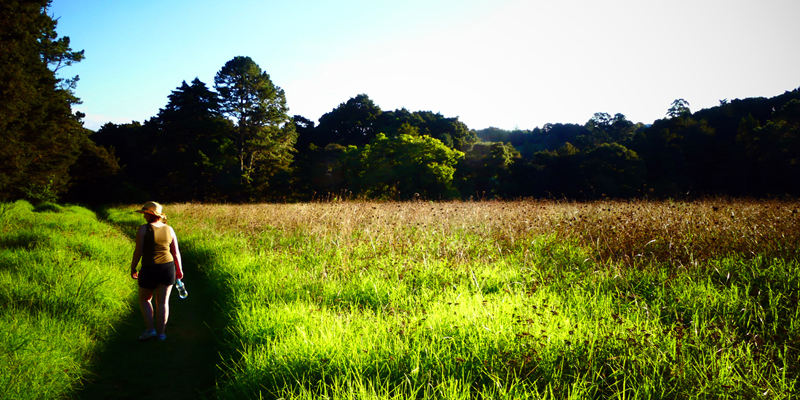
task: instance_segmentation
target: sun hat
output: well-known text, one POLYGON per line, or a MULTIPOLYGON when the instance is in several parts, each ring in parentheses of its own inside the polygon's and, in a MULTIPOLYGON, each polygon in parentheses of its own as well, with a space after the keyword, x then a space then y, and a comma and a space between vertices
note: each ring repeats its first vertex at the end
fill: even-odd
POLYGON ((145 213, 151 214, 159 217, 165 220, 168 218, 162 211, 163 208, 161 204, 151 201, 149 201, 144 204, 140 210, 136 210, 135 212, 144 214, 145 213))

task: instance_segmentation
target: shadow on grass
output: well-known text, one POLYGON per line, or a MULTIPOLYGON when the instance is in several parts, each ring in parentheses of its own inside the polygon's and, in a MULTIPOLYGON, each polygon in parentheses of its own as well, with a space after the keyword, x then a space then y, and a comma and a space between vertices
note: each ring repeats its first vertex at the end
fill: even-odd
MULTIPOLYGON (((82 389, 73 396, 80 399, 131 399, 136 398, 159 399, 187 399, 212 398, 219 372, 217 365, 221 361, 219 348, 225 325, 216 303, 219 290, 197 266, 200 254, 191 250, 191 241, 181 241, 187 289, 190 295, 185 299, 180 299, 174 290, 170 300, 170 315, 166 330, 167 339, 163 341, 153 339, 143 342, 138 342, 138 336, 144 329, 144 322, 137 302, 133 299, 130 313, 115 327, 113 336, 106 338, 101 350, 96 353, 82 389)), ((119 230, 135 232, 135 227, 119 225, 119 230)), ((131 285, 137 284, 131 279, 131 285)))
POLYGON ((118 228, 121 233, 135 241, 137 229, 145 222, 143 218, 122 222, 109 220, 110 213, 111 209, 107 207, 102 207, 94 210, 98 219, 118 228))
POLYGON ((189 295, 185 300, 172 294, 170 302, 170 318, 166 330, 167 338, 164 342, 153 339, 140 343, 137 338, 144 329, 144 323, 138 305, 134 303, 130 312, 118 325, 113 336, 108 338, 102 350, 97 353, 84 388, 77 396, 83 399, 126 399, 137 398, 160 399, 195 399, 205 397, 214 389, 219 357, 217 336, 221 334, 216 327, 220 325, 216 315, 213 295, 202 280, 201 273, 187 264, 186 272, 189 295))

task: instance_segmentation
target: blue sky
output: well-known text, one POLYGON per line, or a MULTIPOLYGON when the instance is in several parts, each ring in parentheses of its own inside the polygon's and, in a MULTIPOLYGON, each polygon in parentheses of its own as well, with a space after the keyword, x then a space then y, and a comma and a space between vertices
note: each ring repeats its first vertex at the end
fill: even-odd
POLYGON ((448 118, 457 116, 473 130, 489 127, 531 129, 549 123, 585 123, 595 112, 622 113, 635 122, 650 123, 663 116, 673 100, 683 97, 694 111, 720 104, 718 100, 775 95, 800 87, 800 55, 798 51, 800 0, 603 0, 356 0, 334 1, 312 0, 276 1, 238 0, 219 1, 193 0, 119 2, 104 0, 54 0, 49 12, 59 20, 58 34, 70 37, 73 50, 85 50, 86 60, 61 71, 64 77, 80 75, 76 93, 84 103, 74 108, 87 114, 85 125, 93 130, 107 122, 122 123, 148 120, 167 104, 169 94, 183 82, 198 78, 212 88, 214 76, 227 61, 238 55, 251 57, 286 94, 291 113, 315 120, 350 98, 365 92, 383 110, 402 108, 439 112, 448 118))

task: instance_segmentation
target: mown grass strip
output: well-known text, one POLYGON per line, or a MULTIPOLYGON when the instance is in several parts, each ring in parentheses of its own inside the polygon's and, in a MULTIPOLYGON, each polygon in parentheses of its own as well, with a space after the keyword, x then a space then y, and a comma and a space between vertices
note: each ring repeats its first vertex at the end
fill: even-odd
MULTIPOLYGON (((221 299, 216 282, 210 281, 202 265, 208 258, 206 254, 196 248, 190 235, 184 236, 182 230, 177 230, 184 267, 185 279, 190 295, 185 299, 179 299, 174 290, 170 302, 170 318, 166 328, 167 340, 162 342, 152 340, 141 343, 136 339, 145 327, 138 305, 121 321, 119 331, 107 338, 107 343, 92 369, 92 383, 79 395, 83 399, 126 399, 137 398, 160 399, 184 399, 213 398, 213 391, 218 373, 219 345, 224 342, 225 324, 221 317, 217 303, 221 299)), ((105 209, 98 211, 103 219, 123 232, 133 240, 136 230, 144 221, 141 215, 133 212, 138 206, 131 209, 127 208, 105 209)), ((132 241, 127 247, 126 265, 128 265, 133 246, 132 241)), ((136 288, 136 282, 128 278, 131 286, 136 288)))

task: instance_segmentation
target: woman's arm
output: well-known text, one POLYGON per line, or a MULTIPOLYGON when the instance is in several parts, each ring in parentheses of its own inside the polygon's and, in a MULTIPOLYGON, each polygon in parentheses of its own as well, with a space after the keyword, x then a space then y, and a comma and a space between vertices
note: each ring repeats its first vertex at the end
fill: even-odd
POLYGON ((173 239, 170 245, 170 249, 173 256, 174 261, 176 269, 176 279, 183 279, 182 261, 179 249, 178 240, 176 235, 174 231, 171 226, 169 228, 172 232, 173 239))
POLYGON ((138 279, 138 274, 136 269, 139 263, 140 259, 142 255, 144 238, 146 231, 146 227, 142 224, 137 232, 136 243, 131 264, 131 277, 134 279, 138 279))

